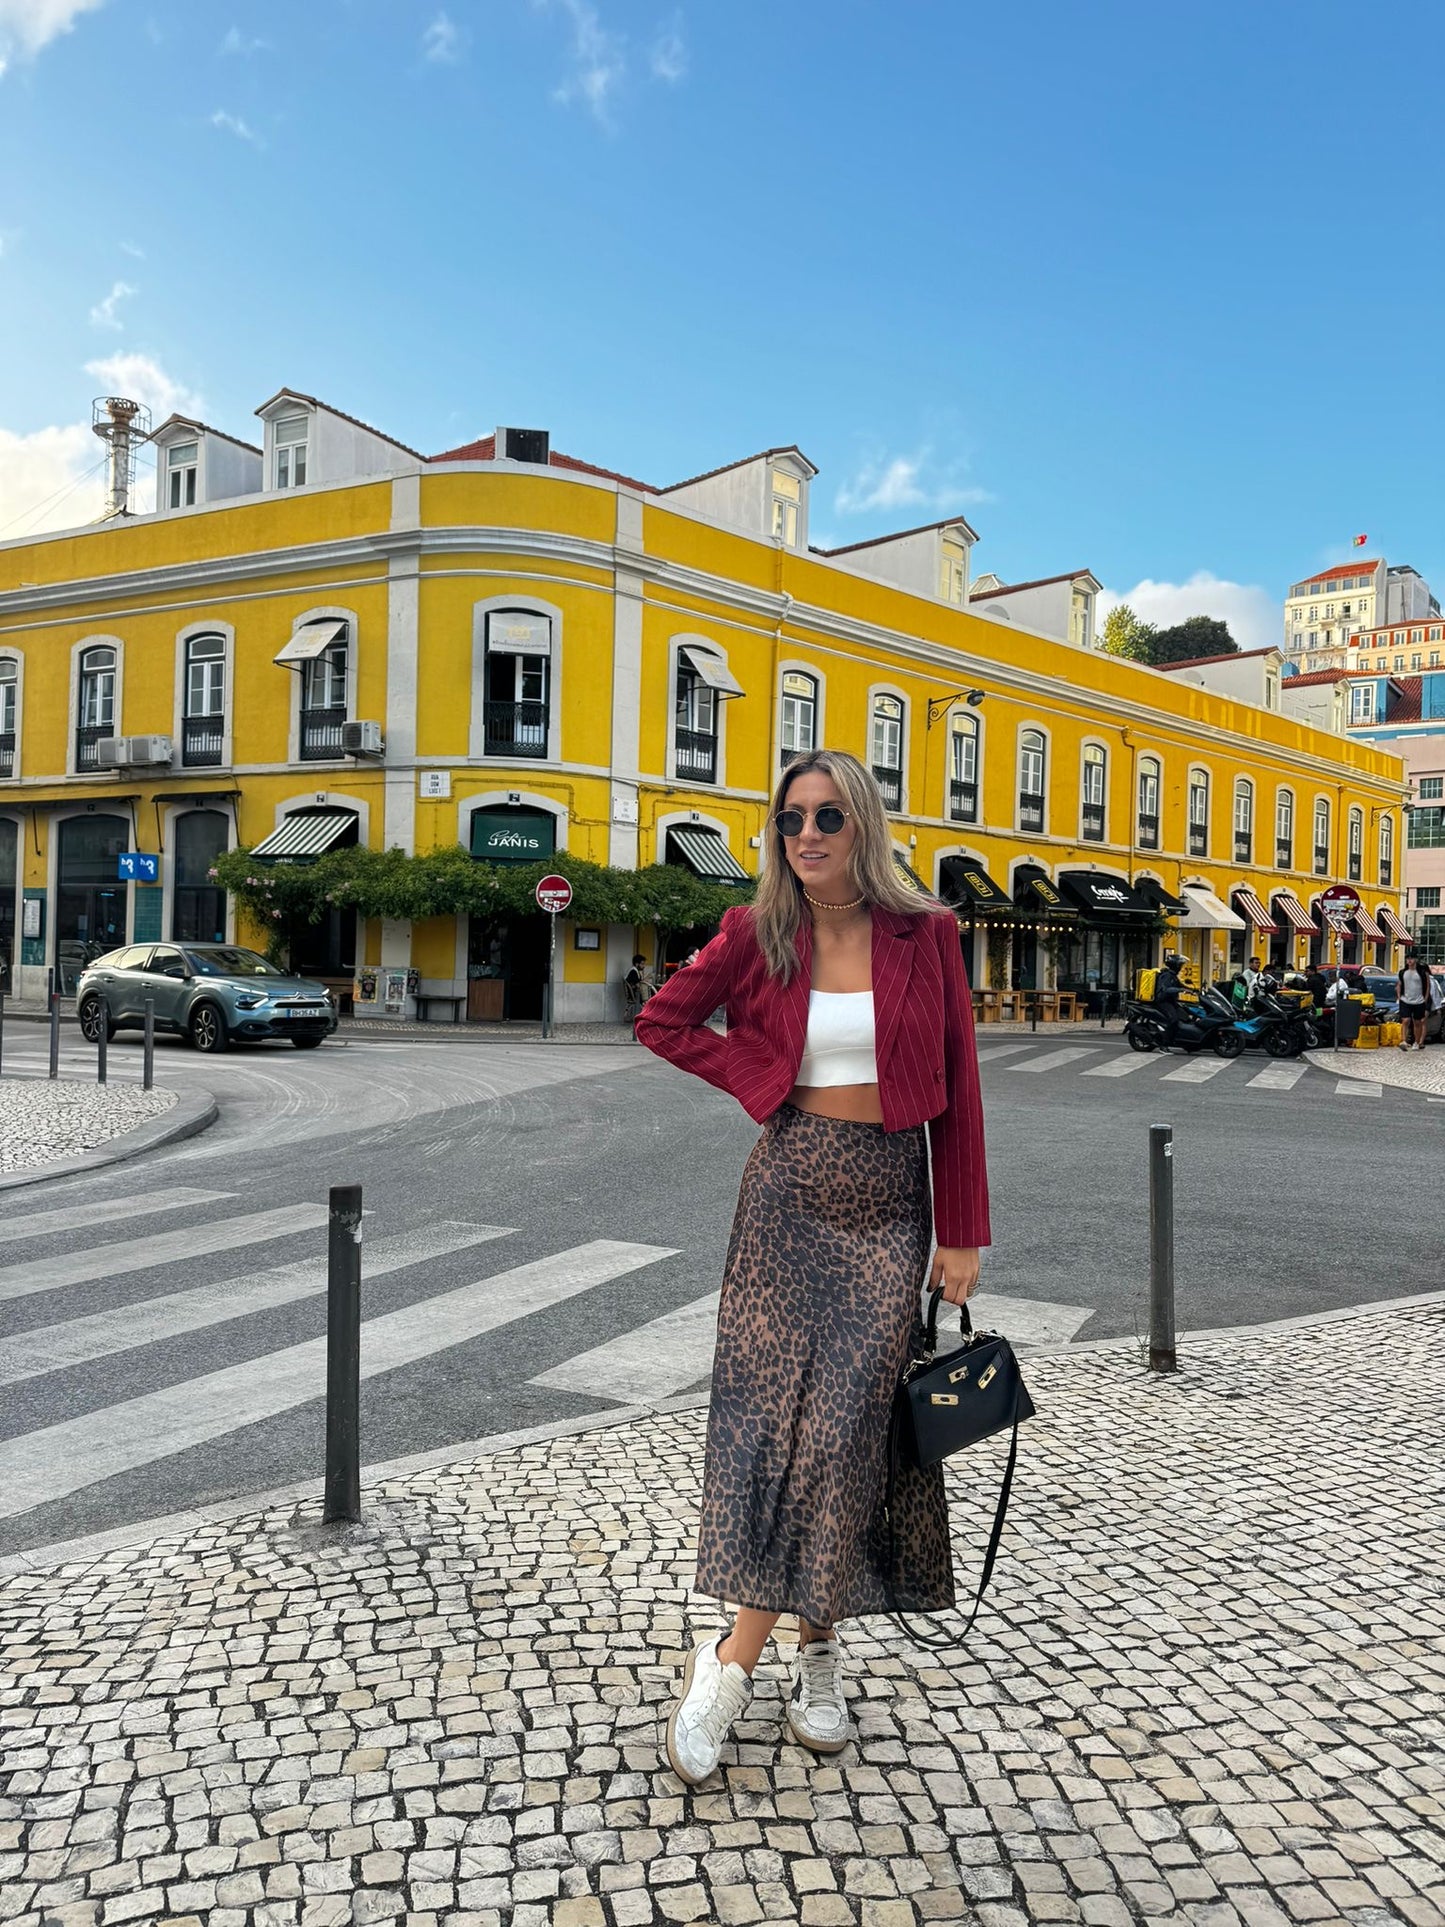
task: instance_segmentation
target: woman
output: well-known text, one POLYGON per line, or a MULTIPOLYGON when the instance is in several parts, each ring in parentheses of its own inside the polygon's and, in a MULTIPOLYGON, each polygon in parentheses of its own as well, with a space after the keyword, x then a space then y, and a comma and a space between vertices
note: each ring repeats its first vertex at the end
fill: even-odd
POLYGON ((848 1739, 836 1622, 893 1606, 932 1611, 954 1603, 941 1471, 904 1473, 885 1521, 886 1438, 894 1391, 920 1320, 920 1293, 935 1232, 931 1280, 956 1305, 973 1293, 988 1232, 987 1187, 971 1006, 954 918, 908 884, 895 862, 881 794, 868 771, 850 754, 806 753, 787 768, 770 809, 768 854, 754 907, 728 910, 718 936, 649 1001, 636 1023, 639 1042, 736 1097, 765 1130, 747 1161, 723 1280, 707 1437, 696 1589, 739 1605, 732 1629, 695 1647, 667 1731, 668 1760, 685 1783, 696 1784, 713 1772, 730 1729, 751 1699, 751 1677, 778 1617, 797 1615, 799 1659, 786 1721, 795 1740, 816 1752, 837 1753, 848 1739), (719 1005, 728 1012, 725 1037, 706 1024, 719 1005))

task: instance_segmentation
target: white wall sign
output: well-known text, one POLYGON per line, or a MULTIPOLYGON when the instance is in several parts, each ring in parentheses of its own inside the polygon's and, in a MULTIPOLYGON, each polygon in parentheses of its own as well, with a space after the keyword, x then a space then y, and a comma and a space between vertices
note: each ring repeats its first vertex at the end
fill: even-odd
POLYGON ((445 799, 451 797, 451 772, 446 770, 425 770, 418 773, 419 795, 424 798, 445 799))
POLYGON ((637 824, 639 820, 638 800, 635 796, 622 793, 614 793, 612 801, 612 815, 615 822, 625 824, 637 824))

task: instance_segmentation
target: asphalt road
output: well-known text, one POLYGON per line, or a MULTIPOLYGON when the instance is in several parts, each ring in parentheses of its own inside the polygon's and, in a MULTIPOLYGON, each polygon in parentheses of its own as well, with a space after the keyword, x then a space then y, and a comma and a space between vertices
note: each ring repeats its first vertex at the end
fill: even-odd
MULTIPOLYGON (((711 1315, 740 1170, 756 1131, 733 1103, 634 1048, 366 1038, 304 1054, 277 1047, 202 1061, 175 1044, 158 1045, 159 1081, 215 1089, 223 1122, 199 1141, 85 1178, 7 1192, 0 1213, 0 1556, 317 1476, 323 1462, 324 1204, 329 1184, 360 1182, 365 1196, 363 1450, 369 1464, 669 1396, 706 1381, 711 1315)), ((996 1240, 985 1261, 984 1317, 1025 1342, 1062 1343, 1143 1331, 1147 1289, 1147 1135, 1152 1122, 1174 1126, 1179 1324, 1186 1331, 1271 1319, 1436 1288, 1437 1204, 1428 1176, 1445 1150, 1445 1109, 1403 1092, 1342 1090, 1331 1073, 1301 1065, 1291 1089, 1268 1088, 1279 1073, 1256 1057, 1218 1069, 1176 1058, 1131 1061, 1118 1038, 1076 1032, 985 1042, 984 1082, 996 1240)), ((41 1067, 44 1036, 20 1037, 6 1034, 6 1072, 41 1067)), ((114 1077, 138 1071, 138 1047, 120 1041, 111 1052, 114 1077)))

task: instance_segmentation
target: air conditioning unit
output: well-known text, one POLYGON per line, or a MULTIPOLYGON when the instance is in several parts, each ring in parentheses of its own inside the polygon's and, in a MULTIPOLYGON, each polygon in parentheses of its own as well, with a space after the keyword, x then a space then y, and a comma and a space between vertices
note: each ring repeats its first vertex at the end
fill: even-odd
POLYGON ((96 762, 102 768, 141 767, 167 765, 173 761, 172 739, 167 735, 138 735, 99 739, 96 745, 96 762))
POLYGON ((344 754, 379 757, 384 754, 384 739, 381 725, 377 721, 362 720, 343 723, 341 730, 341 746, 344 754))

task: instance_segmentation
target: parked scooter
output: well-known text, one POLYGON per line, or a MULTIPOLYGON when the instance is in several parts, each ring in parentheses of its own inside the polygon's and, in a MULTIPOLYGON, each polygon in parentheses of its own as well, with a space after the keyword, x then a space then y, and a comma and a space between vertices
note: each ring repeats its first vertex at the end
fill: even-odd
POLYGON ((1246 1047, 1246 1040, 1229 1000, 1210 987, 1201 993, 1197 1004, 1182 1006, 1173 1030, 1157 1005, 1143 1000, 1129 1000, 1125 1007, 1125 1035, 1131 1049, 1143 1053, 1175 1047, 1190 1055, 1207 1048, 1225 1059, 1239 1056, 1246 1047))
MULTIPOLYGON (((1247 1048, 1256 1048, 1275 1058, 1294 1058, 1313 1043, 1314 1033, 1308 1006, 1280 995, 1279 981, 1262 973, 1251 990, 1242 1010, 1235 1010, 1235 1021, 1247 1048)), ((1221 1003, 1231 1001, 1222 990, 1217 990, 1221 1003)))

